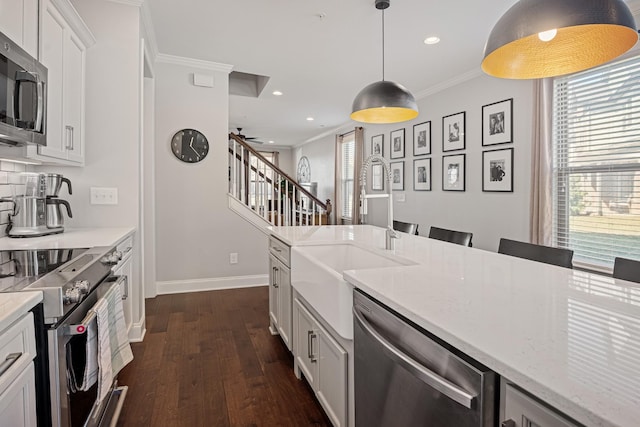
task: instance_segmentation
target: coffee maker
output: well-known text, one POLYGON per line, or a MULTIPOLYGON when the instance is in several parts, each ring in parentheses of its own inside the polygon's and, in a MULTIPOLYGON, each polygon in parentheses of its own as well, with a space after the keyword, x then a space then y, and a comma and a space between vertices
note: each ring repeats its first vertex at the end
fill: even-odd
POLYGON ((7 227, 7 233, 9 237, 35 237, 64 232, 64 220, 61 206, 65 206, 68 217, 72 217, 71 209, 68 201, 57 198, 63 183, 67 184, 68 193, 72 195, 71 181, 59 174, 51 173, 24 173, 20 174, 21 183, 14 186, 15 194, 12 199, 0 199, 0 201, 10 202, 14 204, 13 212, 9 214, 10 223, 7 227))

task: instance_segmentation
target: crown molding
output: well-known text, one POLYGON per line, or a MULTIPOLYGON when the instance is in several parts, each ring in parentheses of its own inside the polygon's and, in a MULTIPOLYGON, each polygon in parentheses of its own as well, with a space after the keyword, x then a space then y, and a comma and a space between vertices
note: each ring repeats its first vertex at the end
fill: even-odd
POLYGON ((165 63, 214 71, 229 73, 233 70, 233 66, 228 64, 220 63, 189 58, 165 54, 159 53, 156 58, 156 61, 160 63, 165 63))
POLYGON ((92 46, 96 43, 96 38, 84 22, 75 8, 68 0, 51 0, 51 2, 69 24, 85 47, 88 48, 92 46))
POLYGON ((137 7, 141 7, 145 2, 144 0, 106 0, 114 3, 118 3, 131 6, 137 7))
POLYGON ((155 62, 155 61, 159 54, 155 29, 153 22, 151 18, 151 13, 148 0, 142 4, 141 11, 141 18, 142 24, 144 28, 145 38, 145 48, 149 50, 151 55, 151 63, 155 62))
POLYGON ((336 127, 330 129, 322 133, 312 137, 298 144, 291 146, 294 148, 299 148, 310 143, 321 139, 331 135, 335 136, 336 135, 345 133, 345 131, 350 131, 354 129, 358 126, 362 126, 362 123, 357 122, 352 120, 349 120, 336 127))

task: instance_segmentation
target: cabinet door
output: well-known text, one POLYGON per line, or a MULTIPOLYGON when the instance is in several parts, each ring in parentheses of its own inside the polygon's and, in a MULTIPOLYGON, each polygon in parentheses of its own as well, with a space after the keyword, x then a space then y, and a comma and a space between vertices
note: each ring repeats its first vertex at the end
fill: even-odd
POLYGON ((505 421, 501 425, 516 427, 531 427, 535 426, 554 427, 576 427, 576 425, 557 412, 535 400, 511 385, 507 384, 504 398, 504 411, 505 421))
POLYGON ((84 136, 83 121, 84 99, 84 48, 81 42, 72 32, 68 31, 65 41, 64 52, 65 81, 64 84, 64 111, 64 128, 66 132, 67 142, 67 158, 72 161, 82 163, 84 160, 83 134, 84 136))
POLYGON ((318 349, 318 326, 313 317, 297 298, 294 301, 293 313, 296 335, 294 339, 294 356, 300 368, 311 387, 315 390, 317 381, 318 371, 317 355, 318 349))
POLYGON ((278 276, 278 270, 280 266, 280 262, 271 254, 269 256, 269 310, 270 324, 272 334, 276 334, 278 330, 279 301, 278 276))
POLYGON ((64 71, 64 48, 66 35, 66 25, 64 19, 53 5, 48 1, 43 1, 44 7, 42 14, 41 45, 41 51, 40 55, 41 61, 48 69, 47 106, 47 119, 46 123, 47 139, 47 147, 38 147, 38 154, 59 158, 67 158, 65 131, 63 124, 63 113, 64 71))
POLYGON ((347 353, 324 329, 320 329, 318 336, 318 375, 317 390, 316 394, 327 415, 330 419, 334 427, 341 427, 346 426, 347 406, 347 371, 348 367, 347 362, 348 358, 347 353))
POLYGON ((21 47, 35 58, 37 57, 38 29, 38 0, 0 0, 0 31, 21 47))
POLYGON ((292 318, 291 289, 291 270, 278 261, 279 262, 278 273, 278 294, 278 331, 282 339, 289 350, 291 350, 292 318))
POLYGON ((31 363, 22 372, 4 391, 0 393, 0 424, 4 426, 19 427, 35 427, 37 424, 35 398, 35 376, 33 363, 31 363))
POLYGON ((126 326, 128 334, 131 330, 132 324, 133 292, 132 293, 133 268, 132 259, 130 255, 114 273, 117 276, 126 276, 126 280, 122 282, 123 308, 126 326))

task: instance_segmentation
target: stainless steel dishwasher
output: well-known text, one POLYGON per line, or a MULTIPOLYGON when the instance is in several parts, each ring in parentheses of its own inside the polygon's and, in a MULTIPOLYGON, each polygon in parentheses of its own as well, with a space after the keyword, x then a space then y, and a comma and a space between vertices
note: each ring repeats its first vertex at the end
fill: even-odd
POLYGON ((354 290, 354 308, 355 419, 357 427, 392 426, 420 426, 441 427, 494 426, 497 412, 497 375, 486 367, 457 351, 362 292, 354 290))

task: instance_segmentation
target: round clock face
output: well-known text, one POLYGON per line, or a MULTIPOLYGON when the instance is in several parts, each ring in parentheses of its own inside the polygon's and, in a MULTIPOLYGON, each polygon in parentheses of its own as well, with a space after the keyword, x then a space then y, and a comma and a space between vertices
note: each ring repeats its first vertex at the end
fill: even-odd
POLYGON ((173 137, 171 141, 171 149, 173 153, 178 159, 188 163, 196 163, 202 160, 207 156, 209 149, 209 144, 207 138, 199 131, 192 129, 184 129, 177 132, 173 137))

